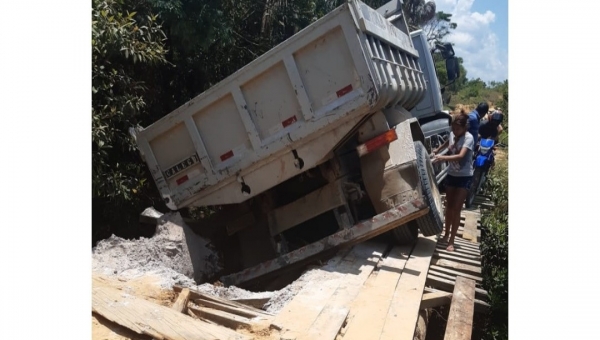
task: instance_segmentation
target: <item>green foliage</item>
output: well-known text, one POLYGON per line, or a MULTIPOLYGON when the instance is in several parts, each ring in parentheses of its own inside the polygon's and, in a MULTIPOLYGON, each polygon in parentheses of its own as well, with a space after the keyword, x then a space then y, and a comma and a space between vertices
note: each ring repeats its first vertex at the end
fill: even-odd
POLYGON ((143 165, 136 156, 134 144, 128 132, 128 128, 136 123, 136 117, 142 113, 146 103, 144 98, 145 86, 135 75, 140 70, 148 71, 150 67, 165 62, 164 36, 156 16, 137 7, 138 11, 134 11, 125 1, 113 0, 93 0, 92 20, 92 160, 93 164, 92 181, 92 194, 94 215, 93 228, 97 232, 99 225, 110 225, 127 216, 120 216, 119 212, 138 206, 142 202, 152 201, 150 197, 157 196, 152 191, 143 165))
POLYGON ((483 286, 489 293, 491 308, 486 332, 486 338, 491 340, 508 339, 508 178, 507 151, 506 159, 498 160, 495 167, 491 172, 486 185, 485 192, 490 195, 495 206, 492 210, 483 212, 482 220, 482 236, 481 245, 483 286))

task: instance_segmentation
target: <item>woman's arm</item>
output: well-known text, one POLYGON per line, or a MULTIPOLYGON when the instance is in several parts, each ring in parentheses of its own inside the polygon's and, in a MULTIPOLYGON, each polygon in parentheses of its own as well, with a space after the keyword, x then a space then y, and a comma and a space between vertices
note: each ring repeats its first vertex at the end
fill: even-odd
POLYGON ((467 147, 463 147, 459 153, 459 154, 447 156, 446 155, 436 156, 436 159, 435 157, 434 162, 439 161, 456 161, 460 160, 465 157, 468 151, 468 149, 467 147))
POLYGON ((434 150, 433 153, 436 154, 441 150, 448 146, 449 142, 449 140, 446 140, 443 144, 434 150))

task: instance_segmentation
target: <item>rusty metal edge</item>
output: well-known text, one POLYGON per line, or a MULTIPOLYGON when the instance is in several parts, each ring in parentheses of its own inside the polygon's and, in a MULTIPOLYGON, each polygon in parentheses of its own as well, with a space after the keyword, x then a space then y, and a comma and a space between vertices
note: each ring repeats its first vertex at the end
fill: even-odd
POLYGON ((342 230, 318 241, 283 255, 279 257, 262 263, 239 272, 221 277, 220 280, 225 286, 237 285, 273 272, 332 248, 344 245, 355 244, 374 237, 421 216, 425 215, 430 210, 422 198, 418 198, 395 207, 373 217, 369 220, 360 222, 347 229, 342 230))

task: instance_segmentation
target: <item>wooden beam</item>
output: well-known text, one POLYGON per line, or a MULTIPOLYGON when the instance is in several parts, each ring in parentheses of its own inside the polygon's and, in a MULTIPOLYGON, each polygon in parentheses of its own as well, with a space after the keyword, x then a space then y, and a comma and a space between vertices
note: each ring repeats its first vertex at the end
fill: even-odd
POLYGON ((181 313, 185 313, 186 306, 190 296, 190 292, 189 288, 186 288, 182 290, 177 299, 171 308, 181 313))
POLYGON ((445 333, 444 340, 470 340, 471 338, 473 326, 474 304, 475 294, 475 281, 461 277, 457 277, 451 304, 445 333))
POLYGON ((122 291, 95 281, 94 279, 92 290, 92 312, 99 314, 109 320, 134 331, 139 334, 146 334, 156 339, 173 340, 181 340, 204 339, 208 340, 219 339, 243 340, 251 338, 226 328, 209 324, 200 320, 196 320, 186 315, 174 310, 128 294, 122 291))
POLYGON ((427 276, 427 273, 436 244, 436 236, 429 237, 419 237, 418 241, 406 264, 396 288, 380 337, 381 340, 395 339, 404 340, 412 340, 419 313, 419 309, 427 276))

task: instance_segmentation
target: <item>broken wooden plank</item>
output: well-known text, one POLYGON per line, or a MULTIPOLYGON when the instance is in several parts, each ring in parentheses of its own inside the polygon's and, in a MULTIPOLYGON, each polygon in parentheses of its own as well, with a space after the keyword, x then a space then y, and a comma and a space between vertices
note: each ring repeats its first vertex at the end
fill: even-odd
POLYGON ((348 311, 336 307, 340 306, 339 302, 348 299, 352 300, 360 287, 367 279, 375 267, 387 245, 374 241, 357 244, 337 265, 330 267, 326 266, 318 270, 323 278, 318 281, 310 281, 304 287, 277 315, 273 323, 284 327, 283 333, 285 337, 294 338, 302 336, 308 336, 306 332, 313 327, 318 330, 315 324, 322 323, 323 317, 319 319, 319 315, 342 315, 348 311), (334 295, 339 297, 338 302, 328 304, 334 295))
POLYGON ((264 305, 268 302, 269 302, 270 298, 248 298, 244 299, 233 299, 229 301, 231 301, 243 304, 252 307, 259 309, 262 309, 264 305))
POLYGON ((174 310, 128 294, 112 287, 97 283, 92 286, 92 311, 115 323, 128 328, 140 334, 149 335, 156 339, 174 340, 203 339, 209 340, 220 339, 250 339, 249 337, 235 332, 229 329, 209 324, 200 320, 196 320, 186 315, 174 310))
POLYGON ((173 304, 171 308, 181 313, 185 313, 185 309, 190 296, 190 292, 189 288, 186 288, 182 290, 174 304, 173 304))
POLYGON ((209 320, 234 330, 238 329, 239 327, 243 327, 250 328, 253 324, 251 320, 247 318, 238 315, 232 314, 215 309, 206 307, 189 306, 189 310, 190 309, 200 318, 209 320))
POLYGON ((412 340, 419 313, 419 309, 427 276, 428 269, 436 244, 436 236, 426 237, 420 236, 406 264, 398 283, 387 314, 380 338, 382 340, 393 339, 406 340, 412 340))
POLYGON ((262 316, 262 314, 258 314, 251 311, 247 309, 235 307, 233 306, 201 298, 197 298, 199 299, 194 299, 194 302, 199 305, 218 310, 232 314, 241 316, 247 318, 254 318, 262 316))
POLYGON ((420 309, 435 308, 443 305, 450 304, 452 297, 452 293, 441 291, 437 291, 439 292, 425 293, 423 296, 421 302, 420 309))
POLYGON ((435 257, 432 261, 432 264, 440 266, 454 269, 470 274, 476 275, 481 274, 481 267, 476 265, 476 266, 452 261, 444 259, 435 259, 435 257))
MULTIPOLYGON (((453 291, 455 284, 455 280, 446 279, 433 274, 428 274, 427 279, 427 284, 432 287, 440 289, 446 291, 453 291)), ((475 288, 476 298, 486 300, 489 298, 487 291, 480 288, 475 288)))
MULTIPOLYGON (((371 276, 350 306, 351 311, 348 323, 345 331, 344 340, 376 338, 381 332, 385 322, 395 291, 399 279, 409 257, 412 246, 400 246, 392 249, 387 258, 384 259, 380 268, 376 276, 371 276)), ((321 339, 333 339, 336 334, 328 334, 321 339)))
POLYGON ((472 334, 474 310, 475 288, 475 281, 461 277, 457 277, 451 304, 445 333, 444 340, 470 340, 472 334))
MULTIPOLYGON (((198 291, 190 288, 190 299, 201 299, 211 301, 238 308, 247 310, 254 313, 258 315, 273 316, 273 314, 260 309, 255 308, 232 300, 225 299, 220 297, 207 294, 198 291)), ((184 287, 178 285, 174 285, 172 289, 176 292, 180 292, 184 287)))

